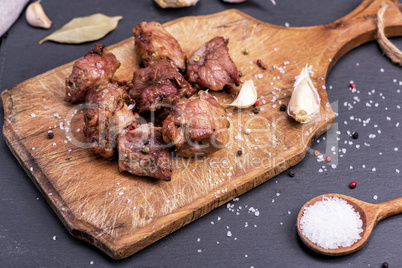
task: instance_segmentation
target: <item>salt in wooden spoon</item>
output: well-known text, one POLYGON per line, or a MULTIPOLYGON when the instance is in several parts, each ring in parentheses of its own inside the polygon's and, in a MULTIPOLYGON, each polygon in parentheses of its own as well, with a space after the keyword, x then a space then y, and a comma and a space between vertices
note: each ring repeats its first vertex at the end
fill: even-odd
POLYGON ((382 203, 376 204, 369 203, 344 195, 331 193, 331 194, 320 195, 308 201, 301 209, 297 218, 297 232, 303 243, 311 249, 317 252, 325 255, 336 256, 346 255, 355 252, 360 249, 365 245, 369 238, 375 225, 383 219, 397 214, 402 213, 402 197, 382 203), (337 197, 343 199, 352 206, 358 212, 363 223, 362 227, 363 231, 360 235, 361 239, 348 247, 339 247, 335 249, 325 249, 311 242, 308 238, 303 235, 300 225, 300 220, 304 212, 305 208, 316 203, 317 202, 322 200, 323 196, 328 197, 337 197))

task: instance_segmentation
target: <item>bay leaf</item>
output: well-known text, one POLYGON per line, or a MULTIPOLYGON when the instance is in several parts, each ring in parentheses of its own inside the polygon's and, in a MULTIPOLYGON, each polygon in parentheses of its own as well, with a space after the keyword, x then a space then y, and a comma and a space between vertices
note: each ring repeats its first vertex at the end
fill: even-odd
POLYGON ((110 17, 100 13, 99 13, 84 17, 78 17, 73 19, 58 30, 54 32, 40 41, 39 44, 41 44, 46 41, 49 40, 56 42, 63 43, 77 44, 85 42, 97 40, 103 37, 108 33, 112 31, 117 27, 118 23, 123 17, 121 16, 110 17))

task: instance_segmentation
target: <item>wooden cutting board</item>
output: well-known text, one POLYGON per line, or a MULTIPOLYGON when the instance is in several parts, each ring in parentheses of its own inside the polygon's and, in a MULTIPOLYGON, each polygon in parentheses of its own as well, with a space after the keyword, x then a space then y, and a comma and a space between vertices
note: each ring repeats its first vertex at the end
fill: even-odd
MULTIPOLYGON (((366 0, 355 10, 348 15, 336 21, 325 25, 302 28, 290 28, 275 26, 259 21, 236 10, 230 10, 206 16, 181 18, 163 25, 179 42, 188 56, 205 42, 216 36, 229 38, 229 48, 235 64, 246 73, 242 80, 253 79, 257 88, 262 110, 257 116, 251 108, 239 110, 228 105, 236 96, 221 92, 213 93, 227 110, 231 124, 230 141, 227 147, 209 156, 197 160, 175 158, 172 181, 168 182, 136 177, 127 173, 119 173, 116 161, 106 161, 92 154, 83 143, 83 130, 82 107, 64 103, 64 80, 71 72, 73 63, 69 63, 26 81, 3 92, 2 97, 5 113, 3 134, 9 147, 71 234, 99 248, 112 258, 119 259, 127 257, 207 213, 219 206, 266 181, 302 160, 311 144, 333 124, 335 117, 325 90, 325 79, 332 66, 347 52, 363 43, 374 39, 376 17, 381 1, 366 0), (296 122, 279 109, 280 105, 288 103, 295 78, 306 64, 312 65, 312 79, 318 89, 321 99, 321 113, 313 122, 303 125, 296 122), (262 59, 269 68, 264 71, 255 65, 257 59, 262 59), (53 129, 54 139, 47 139, 48 129, 53 129), (244 150, 244 155, 236 156, 238 150, 244 150), (246 47, 250 52, 247 56, 242 53, 246 47), (249 136, 244 133, 245 129, 251 129, 249 136)), ((133 39, 131 38, 109 47, 122 64, 116 75, 121 80, 131 79, 133 71, 138 68, 133 39)), ((402 35, 402 8, 400 2, 388 0, 390 6, 385 14, 386 35, 391 36, 402 35)))

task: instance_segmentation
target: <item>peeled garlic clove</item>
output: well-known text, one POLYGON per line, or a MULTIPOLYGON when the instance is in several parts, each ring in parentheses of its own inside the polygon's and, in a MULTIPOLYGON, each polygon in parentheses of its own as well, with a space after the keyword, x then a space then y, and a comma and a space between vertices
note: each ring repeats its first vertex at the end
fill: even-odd
POLYGON ((51 27, 51 23, 52 23, 48 17, 46 15, 39 1, 37 1, 32 3, 27 7, 25 15, 26 17, 27 22, 32 26, 36 27, 45 28, 47 29, 51 27))
POLYGON ((312 81, 309 75, 309 69, 307 65, 302 70, 300 75, 296 80, 291 98, 288 107, 287 111, 288 115, 292 117, 297 121, 301 123, 306 123, 312 120, 320 111, 320 98, 318 93, 312 82, 312 81))
POLYGON ((252 106, 256 102, 257 98, 257 93, 256 89, 252 80, 248 80, 243 83, 243 84, 239 93, 237 97, 230 105, 239 108, 247 108, 252 106))
POLYGON ((196 4, 199 0, 153 0, 162 8, 179 8, 192 6, 196 4))

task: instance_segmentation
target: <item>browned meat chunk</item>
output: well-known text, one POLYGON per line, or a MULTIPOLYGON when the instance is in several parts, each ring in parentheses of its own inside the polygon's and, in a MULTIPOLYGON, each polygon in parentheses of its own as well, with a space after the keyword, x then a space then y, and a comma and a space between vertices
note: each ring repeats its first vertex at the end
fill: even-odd
POLYGON ((151 123, 126 128, 118 137, 118 143, 119 159, 118 163, 120 171, 128 171, 128 172, 138 176, 146 176, 168 181, 171 181, 172 169, 172 163, 170 154, 167 145, 163 144, 162 133, 161 127, 156 127, 151 123))
POLYGON ((166 143, 172 143, 176 145, 176 154, 185 157, 196 157, 212 153, 223 148, 228 141, 228 129, 230 124, 226 116, 226 112, 214 97, 205 91, 198 91, 198 97, 194 96, 189 99, 181 99, 175 102, 173 111, 163 122, 163 138, 166 143))
POLYGON ((222 37, 216 37, 203 45, 196 51, 193 54, 188 60, 187 73, 187 80, 194 85, 197 89, 206 88, 214 91, 218 91, 224 88, 224 86, 234 84, 238 85, 240 82, 239 74, 237 69, 229 54, 229 50, 227 46, 229 40, 222 37))
POLYGON ((128 108, 128 103, 130 104, 131 100, 125 90, 121 88, 115 83, 103 82, 98 87, 94 87, 89 90, 86 96, 86 109, 84 113, 84 133, 88 143, 90 143, 94 153, 99 154, 106 159, 110 159, 114 157, 115 153, 117 135, 126 127, 136 123, 136 120, 132 111, 128 108))
POLYGON ((166 60, 162 60, 146 68, 141 69, 134 73, 133 82, 133 87, 129 92, 130 96, 136 101, 136 108, 139 112, 148 111, 154 111, 164 105, 168 104, 172 104, 174 100, 185 97, 190 97, 195 93, 196 89, 191 86, 177 70, 174 65, 174 64, 166 60))
POLYGON ((91 88, 96 86, 105 81, 111 81, 114 74, 121 64, 112 53, 108 51, 103 44, 96 43, 94 48, 89 51, 86 56, 78 60, 74 63, 72 73, 66 80, 66 92, 65 101, 72 103, 84 102, 87 91, 91 88))
POLYGON ((153 64, 163 59, 168 59, 174 62, 177 67, 184 73, 186 69, 186 56, 176 39, 170 34, 157 22, 142 22, 133 28, 133 33, 135 40, 135 48, 138 55, 140 56, 145 67, 153 64))

